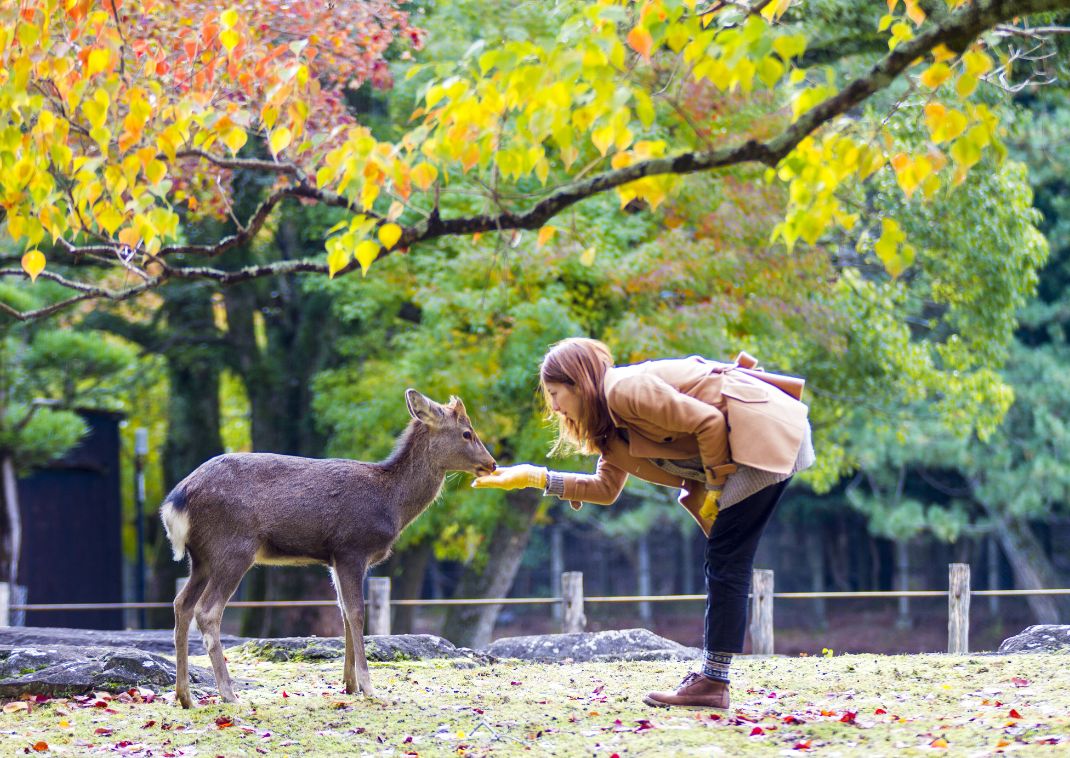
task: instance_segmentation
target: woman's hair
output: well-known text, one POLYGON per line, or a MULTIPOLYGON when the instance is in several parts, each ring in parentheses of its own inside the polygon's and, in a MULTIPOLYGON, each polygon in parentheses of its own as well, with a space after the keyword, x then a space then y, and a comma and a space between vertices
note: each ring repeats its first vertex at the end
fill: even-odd
POLYGON ((613 428, 603 390, 603 383, 606 369, 613 366, 613 356, 605 344, 597 340, 585 338, 568 338, 551 346, 540 365, 540 384, 548 417, 558 422, 558 437, 551 451, 552 454, 569 454, 575 452, 594 455, 603 452, 613 428), (568 419, 553 412, 551 399, 546 387, 547 382, 569 385, 580 399, 580 419, 568 419))

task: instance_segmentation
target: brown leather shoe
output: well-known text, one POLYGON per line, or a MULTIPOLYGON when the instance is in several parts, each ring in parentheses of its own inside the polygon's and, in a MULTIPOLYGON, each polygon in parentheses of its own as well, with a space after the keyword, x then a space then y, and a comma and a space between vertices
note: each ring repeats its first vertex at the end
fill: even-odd
POLYGON ((729 687, 727 683, 713 680, 697 672, 690 672, 683 680, 675 692, 650 692, 642 699, 645 704, 656 707, 686 706, 719 709, 728 709, 730 701, 729 696, 729 687))

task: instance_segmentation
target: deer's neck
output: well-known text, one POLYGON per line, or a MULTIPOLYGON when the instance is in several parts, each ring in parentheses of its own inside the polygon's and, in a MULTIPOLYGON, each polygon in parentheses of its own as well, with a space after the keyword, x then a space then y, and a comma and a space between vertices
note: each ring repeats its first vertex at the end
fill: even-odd
POLYGON ((391 481, 391 489, 402 529, 424 511, 437 496, 443 484, 446 472, 444 468, 431 458, 429 447, 429 433, 425 425, 414 419, 400 436, 393 452, 380 466, 383 472, 391 481))

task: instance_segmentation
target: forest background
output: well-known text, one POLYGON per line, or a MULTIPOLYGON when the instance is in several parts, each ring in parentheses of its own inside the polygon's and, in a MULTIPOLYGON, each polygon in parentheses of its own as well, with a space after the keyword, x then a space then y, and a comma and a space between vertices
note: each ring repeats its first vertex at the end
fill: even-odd
MULTIPOLYGON (((1066 587, 1070 379, 1066 343, 1068 262, 1070 262, 1070 128, 1066 10, 1029 18, 1047 34, 1016 32, 1015 19, 987 33, 985 59, 960 56, 955 80, 939 58, 844 112, 838 134, 856 133, 872 168, 844 170, 826 193, 811 170, 823 161, 835 167, 830 141, 803 144, 773 171, 756 161, 594 193, 540 223, 539 228, 359 241, 376 209, 404 234, 441 215, 474 216, 551 196, 545 185, 558 174, 574 180, 610 164, 615 171, 673 149, 712 150, 774 137, 849 80, 950 12, 941 3, 888 3, 888 16, 847 0, 758 4, 752 14, 725 3, 702 28, 733 32, 751 48, 732 58, 734 80, 680 76, 669 63, 674 13, 690 3, 465 2, 360 5, 387 31, 382 45, 341 51, 360 70, 346 69, 341 94, 319 117, 342 114, 367 128, 358 138, 383 145, 405 136, 436 104, 462 102, 453 71, 502 71, 539 45, 549 49, 584 9, 613 8, 632 78, 659 96, 606 103, 587 138, 538 160, 520 150, 490 162, 490 173, 466 169, 446 181, 417 165, 410 178, 431 204, 363 196, 359 224, 343 181, 332 198, 286 197, 269 207, 270 220, 245 237, 242 220, 278 187, 252 164, 225 166, 228 194, 196 180, 175 186, 220 216, 200 217, 193 202, 183 212, 177 254, 196 261, 197 247, 237 232, 238 242, 210 256, 220 276, 174 276, 134 297, 88 299, 52 309, 67 297, 70 263, 43 215, 40 262, 12 227, 16 205, 6 205, 7 235, 0 244, 20 275, 0 282, 0 299, 13 313, 39 314, 3 320, 0 379, 6 401, 0 424, 5 484, 69 450, 85 431, 72 407, 120 410, 124 415, 124 484, 132 480, 134 429, 147 428, 150 444, 146 501, 153 507, 199 462, 225 451, 384 458, 407 419, 400 392, 411 385, 434 398, 462 396, 483 439, 501 463, 545 462, 552 436, 537 394, 537 362, 554 340, 581 334, 607 341, 621 363, 689 353, 726 360, 742 348, 770 369, 806 377, 819 464, 796 479, 759 556, 758 565, 775 569, 779 590, 940 589, 952 559, 974 565, 976 587, 1066 587), (961 125, 931 107, 941 85, 963 102, 961 125), (300 263, 325 256, 329 278, 300 263), (642 124, 647 139, 636 142, 629 128, 642 124)), ((390 560, 374 572, 393 577, 395 598, 555 595, 561 570, 583 570, 589 594, 668 594, 701 591, 702 534, 674 502, 675 493, 634 482, 613 508, 577 511, 535 492, 470 491, 467 477, 452 477, 439 502, 407 530, 390 560)), ((843 601, 777 609, 788 650, 940 650, 945 610, 939 604, 843 601)), ((555 621, 544 611, 452 606, 442 614, 395 609, 395 631, 436 631, 457 644, 478 645, 503 634, 555 630, 555 621)), ((642 625, 696 645, 698 604, 635 605, 589 615, 590 628, 642 625)), ((978 607, 981 647, 1020 626, 1068 618, 1061 599, 996 600, 978 607)), ((340 633, 340 620, 331 611, 229 611, 232 630, 246 635, 340 633)), ((312 569, 254 569, 239 592, 244 600, 330 597, 325 572, 312 569)), ((172 561, 162 528, 151 518, 147 548, 150 599, 169 601, 184 567, 172 561)), ((264 139, 218 140, 247 160, 279 163, 299 127, 264 129, 264 139)), ((224 48, 228 31, 253 48, 255 32, 223 11, 215 24, 224 48)), ((124 491, 124 559, 134 560, 134 490, 124 491)), ((10 487, 5 485, 5 565, 17 565, 10 487)), ((104 210, 96 228, 142 252, 104 210)), ((90 272, 99 286, 126 287, 110 269, 90 272)), ((589 470, 591 461, 550 461, 552 467, 589 470)), ((451 159, 487 166, 484 154, 451 159)), ((169 626, 169 613, 150 617, 151 626, 169 626)))

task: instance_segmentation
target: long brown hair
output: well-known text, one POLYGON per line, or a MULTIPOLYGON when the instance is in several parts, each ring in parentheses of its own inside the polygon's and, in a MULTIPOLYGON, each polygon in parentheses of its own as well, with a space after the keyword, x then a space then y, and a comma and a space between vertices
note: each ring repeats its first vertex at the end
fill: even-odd
POLYGON ((586 338, 568 338, 552 345, 540 365, 540 384, 548 417, 558 423, 558 437, 551 451, 552 454, 569 454, 574 452, 597 454, 604 451, 613 428, 604 394, 603 383, 606 369, 613 366, 613 357, 607 346, 600 341, 586 338), (581 400, 580 418, 573 420, 553 413, 552 401, 546 387, 547 382, 569 385, 581 400))

